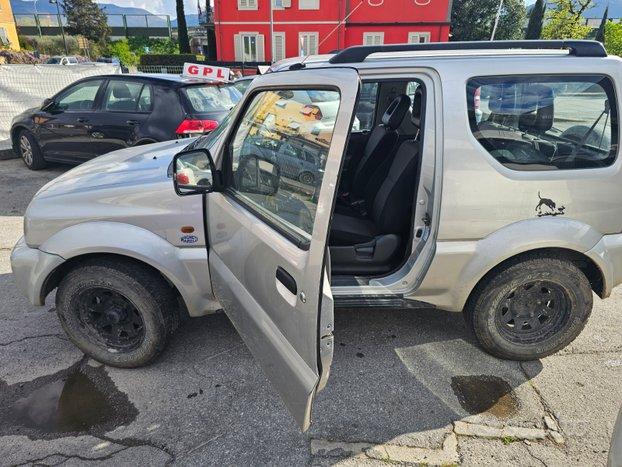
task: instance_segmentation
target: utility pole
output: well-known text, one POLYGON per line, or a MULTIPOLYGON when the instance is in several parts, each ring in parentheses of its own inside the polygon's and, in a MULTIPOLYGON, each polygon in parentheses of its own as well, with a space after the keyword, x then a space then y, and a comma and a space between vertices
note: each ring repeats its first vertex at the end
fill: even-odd
POLYGON ((56 4, 57 11, 58 23, 60 27, 63 40, 64 47, 65 49, 66 55, 69 55, 68 48, 65 36, 64 29, 62 22, 58 0, 49 0, 49 3, 54 4, 56 4))
POLYGON ((490 41, 494 41, 499 21, 503 6, 503 0, 500 0, 497 12, 491 37, 490 41))
POLYGON ((273 8, 274 0, 269 0, 270 6, 270 49, 271 47, 270 54, 270 62, 274 64, 274 29, 273 12, 273 8))

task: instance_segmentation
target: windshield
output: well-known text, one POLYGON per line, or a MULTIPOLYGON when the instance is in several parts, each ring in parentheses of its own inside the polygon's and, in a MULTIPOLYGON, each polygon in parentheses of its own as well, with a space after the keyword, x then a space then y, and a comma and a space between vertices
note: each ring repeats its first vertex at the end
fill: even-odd
POLYGON ((242 94, 230 84, 222 85, 207 84, 205 85, 192 86, 182 89, 187 98, 193 111, 197 113, 202 113, 216 111, 226 111, 232 109, 241 98, 242 94))

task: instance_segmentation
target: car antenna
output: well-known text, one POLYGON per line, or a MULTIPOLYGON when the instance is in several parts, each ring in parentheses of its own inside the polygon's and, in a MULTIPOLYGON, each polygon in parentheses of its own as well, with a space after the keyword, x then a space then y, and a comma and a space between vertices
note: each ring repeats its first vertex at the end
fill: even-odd
MULTIPOLYGON (((355 7, 321 40, 318 45, 318 52, 320 46, 336 32, 341 25, 347 21, 352 14, 366 1, 364 0, 360 0, 359 4, 355 7)), ((301 62, 293 64, 289 67, 289 70, 299 70, 305 68, 305 62, 311 55, 306 55, 301 62)))

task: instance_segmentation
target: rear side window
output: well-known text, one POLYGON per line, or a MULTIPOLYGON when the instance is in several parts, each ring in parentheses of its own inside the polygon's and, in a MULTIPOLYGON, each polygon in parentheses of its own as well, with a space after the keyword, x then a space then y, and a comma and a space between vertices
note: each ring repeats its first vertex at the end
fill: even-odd
POLYGON ((183 88, 183 91, 188 100, 193 111, 197 113, 203 113, 213 111, 227 111, 234 107, 240 99, 242 95, 236 88, 231 85, 200 85, 183 88))
POLYGON ((471 130, 478 141, 493 157, 506 166, 515 170, 562 170, 607 167, 615 162, 618 146, 617 105, 612 83, 608 77, 595 75, 575 76, 485 77, 470 79, 467 85, 467 102, 471 130))
POLYGON ((148 111, 150 107, 150 87, 140 82, 136 82, 117 80, 110 80, 107 87, 103 107, 107 111, 133 112, 140 111, 148 111), (145 108, 147 102, 149 103, 149 107, 145 108))

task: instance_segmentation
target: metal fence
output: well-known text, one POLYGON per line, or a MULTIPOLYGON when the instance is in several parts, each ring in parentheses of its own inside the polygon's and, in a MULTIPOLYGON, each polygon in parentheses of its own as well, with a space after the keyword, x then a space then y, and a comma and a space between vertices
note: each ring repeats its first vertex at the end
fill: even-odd
MULTIPOLYGON (((169 15, 140 15, 108 14, 107 21, 111 31, 111 37, 131 37, 135 36, 148 37, 172 37, 172 29, 169 15)), ((19 35, 30 36, 55 36, 61 34, 60 25, 62 24, 64 28, 67 24, 67 19, 65 15, 49 14, 15 14, 14 17, 19 35)))

